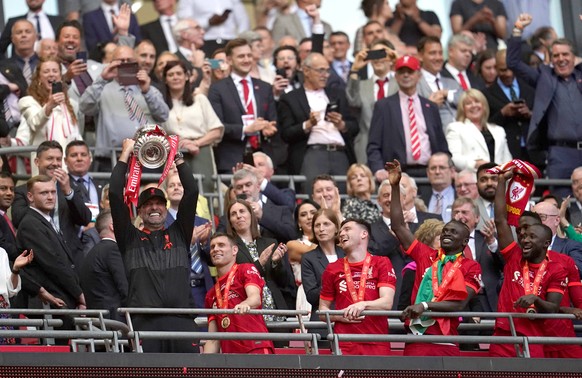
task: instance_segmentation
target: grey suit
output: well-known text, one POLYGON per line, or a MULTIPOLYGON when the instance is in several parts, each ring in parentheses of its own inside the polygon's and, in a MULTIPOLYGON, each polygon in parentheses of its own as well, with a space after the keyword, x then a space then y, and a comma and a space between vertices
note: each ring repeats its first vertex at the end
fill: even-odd
POLYGON ((479 210, 480 216, 479 222, 476 228, 476 229, 480 231, 483 227, 485 223, 489 221, 491 218, 489 215, 489 211, 486 207, 485 201, 482 197, 478 197, 475 201, 478 206, 479 210))
MULTIPOLYGON (((441 88, 451 91, 451 90, 455 90, 452 104, 446 100, 442 105, 438 107, 444 131, 448 124, 456 120, 457 107, 459 99, 463 92, 459 84, 455 80, 445 77, 440 77, 439 79, 441 88)), ((422 76, 417 86, 418 95, 428 98, 433 92, 424 76, 422 76)))
MULTIPOLYGON (((291 14, 278 16, 274 23, 272 30, 273 39, 277 42, 284 36, 291 36, 295 38, 298 42, 302 39, 306 37, 305 31, 299 17, 295 12, 291 14)), ((322 21, 324 28, 326 39, 330 36, 332 30, 331 26, 327 22, 322 21)))

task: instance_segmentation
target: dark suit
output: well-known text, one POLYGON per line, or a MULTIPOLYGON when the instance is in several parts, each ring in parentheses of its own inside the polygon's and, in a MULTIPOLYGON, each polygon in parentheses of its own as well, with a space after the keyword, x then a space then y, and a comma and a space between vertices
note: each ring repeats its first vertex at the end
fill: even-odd
MULTIPOLYGON (((367 152, 368 158, 368 164, 373 173, 384 168, 385 162, 397 159, 403 164, 406 164, 406 145, 399 94, 397 93, 389 97, 383 99, 376 102, 371 122, 367 152)), ((445 138, 439 112, 437 105, 419 95, 431 149, 431 153, 442 152, 449 153, 447 142, 445 138)))
POLYGON ((159 18, 151 22, 140 26, 141 37, 145 40, 150 40, 153 44, 156 50, 156 56, 159 56, 161 52, 168 51, 169 49, 168 42, 166 38, 159 18))
MULTIPOLYGON (((318 310, 320 293, 322 285, 322 275, 329 263, 329 262, 325 254, 318 245, 318 247, 304 254, 301 261, 301 275, 303 288, 305 292, 307 301, 313 306, 310 320, 320 320, 316 312, 318 310)), ((340 247, 336 246, 335 251, 339 259, 344 257, 345 255, 344 251, 340 247)))
POLYGON ((550 248, 552 250, 559 253, 565 254, 571 257, 575 261, 576 265, 581 272, 582 270, 582 243, 570 239, 562 238, 556 236, 550 248))
MULTIPOLYGON (((257 269, 265 281, 265 285, 270 289, 276 309, 295 309, 295 304, 296 290, 292 273, 287 256, 283 256, 279 263, 274 266, 270 257, 264 268, 259 262, 259 260, 254 260, 244 242, 238 237, 236 237, 237 243, 239 250, 236 257, 236 264, 249 263, 254 264, 257 269)), ((261 237, 255 240, 259 256, 265 248, 274 243, 276 249, 276 240, 269 238, 261 237)))
MULTIPOLYGON (((237 163, 242 161, 243 156, 246 144, 247 137, 243 138, 243 126, 241 117, 246 114, 246 110, 243 106, 233 79, 230 76, 213 84, 209 90, 208 98, 214 110, 219 118, 223 123, 225 128, 224 135, 222 140, 215 149, 215 156, 218 173, 232 173, 232 169, 237 163)), ((276 121, 277 116, 276 112, 274 99, 271 86, 267 83, 253 78, 252 82, 255 102, 254 107, 255 118, 261 117, 268 121, 276 121)), ((264 152, 271 156, 273 155, 270 143, 261 135, 261 146, 264 152)))
MULTIPOLYGON (((94 50, 98 43, 103 42, 113 41, 114 36, 111 32, 104 13, 100 7, 83 15, 83 26, 86 46, 88 51, 94 50)), ((130 19, 129 34, 134 35, 136 44, 141 40, 141 34, 137 20, 134 14, 132 12, 130 19)))
MULTIPOLYGON (((524 117, 506 117, 501 113, 501 109, 512 101, 506 95, 496 80, 484 93, 488 101, 490 109, 490 113, 489 122, 501 126, 505 129, 508 146, 512 156, 519 159, 529 160, 525 150, 521 145, 521 141, 525 142, 527 135, 527 131, 529 123, 529 119, 524 117)), ((529 109, 532 109, 534 101, 534 89, 519 78, 517 80, 520 92, 520 98, 524 99, 529 109)))
MULTIPOLYGON (((27 92, 27 88, 28 86, 26 80, 23 75, 22 72, 14 60, 10 59, 0 60, 0 73, 10 82, 16 84, 19 88, 20 92, 19 97, 25 96, 27 92)), ((8 85, 0 84, 0 101, 4 101, 11 92, 8 85)))
POLYGON ((16 240, 15 235, 12 231, 8 223, 4 217, 0 215, 0 247, 4 248, 7 253, 8 257, 10 261, 14 261, 19 254, 16 244, 16 240))
MULTIPOLYGON (((397 278, 394 298, 399 299, 402 285, 402 270, 406 264, 412 261, 411 259, 404 255, 401 249, 400 243, 396 237, 392 234, 383 219, 380 219, 370 225, 371 229, 369 248, 370 252, 374 255, 385 256, 389 258, 393 266, 397 278)), ((396 310, 398 306, 398 300, 394 300, 392 310, 396 310)))
MULTIPOLYGON (((72 260, 78 268, 83 256, 82 252, 83 248, 81 241, 78 236, 79 226, 86 226, 91 220, 91 211, 85 206, 80 189, 72 185, 74 192, 72 200, 67 200, 57 184, 59 226, 63 236, 63 240, 72 255, 72 260)), ((15 198, 12 207, 12 219, 15 227, 20 231, 20 224, 29 209, 29 203, 27 197, 27 191, 26 184, 15 187, 15 198)))
MULTIPOLYGON (((279 122, 279 129, 284 142, 289 143, 289 166, 291 174, 300 174, 307 147, 307 142, 310 135, 303 130, 303 123, 309 119, 310 113, 310 108, 304 88, 302 87, 285 94, 281 96, 277 110, 279 122)), ((326 88, 325 92, 330 101, 337 101, 339 106, 339 112, 341 113, 346 124, 347 131, 341 134, 345 144, 347 157, 350 164, 355 162, 355 157, 353 149, 353 139, 358 131, 358 125, 356 120, 349 114, 349 110, 344 91, 331 91, 326 88)))
MULTIPOLYGON (((0 55, 5 55, 7 51, 9 45, 12 43, 11 38, 12 27, 13 27, 15 22, 22 19, 27 19, 27 15, 20 15, 22 16, 13 17, 8 20, 0 38, 0 55)), ((65 19, 64 17, 60 16, 47 15, 56 37, 56 32, 59 26, 65 19)), ((36 31, 38 29, 34 21, 33 25, 36 31)))
MULTIPOLYGON (((417 218, 418 222, 417 223, 409 222, 408 225, 411 232, 414 233, 417 231, 420 226, 425 220, 429 219, 433 219, 442 220, 442 219, 441 215, 436 214, 422 211, 417 211, 417 218)), ((426 201, 427 207, 429 202, 427 202, 426 201)))
POLYGON ((294 211, 296 203, 296 198, 295 191, 289 188, 279 188, 269 181, 264 189, 261 193, 267 197, 271 201, 276 205, 280 206, 284 206, 288 207, 292 211, 294 211))
POLYGON ((575 227, 582 223, 582 212, 578 206, 576 202, 571 202, 567 210, 566 217, 569 222, 570 223, 575 227))
POLYGON ((109 318, 115 320, 124 321, 123 316, 117 314, 117 309, 125 304, 128 290, 128 283, 121 255, 116 242, 110 239, 102 240, 88 253, 83 262, 80 269, 80 276, 81 286, 85 295, 86 302, 89 309, 107 309, 110 311, 109 318))
POLYGON ((482 272, 482 281, 484 285, 483 289, 479 292, 478 297, 484 311, 492 312, 497 311, 498 293, 497 289, 502 276, 503 266, 503 261, 498 251, 491 252, 486 244, 484 236, 479 230, 475 230, 474 239, 475 237, 475 249, 476 261, 480 264, 482 272))
MULTIPOLYGON (((469 80, 469 84, 472 89, 477 89, 483 92, 486 90, 486 85, 482 78, 476 75, 469 69, 464 72, 469 80)), ((440 73, 444 77, 450 78, 458 82, 458 77, 454 77, 451 73, 446 67, 446 64, 442 69, 440 73)))

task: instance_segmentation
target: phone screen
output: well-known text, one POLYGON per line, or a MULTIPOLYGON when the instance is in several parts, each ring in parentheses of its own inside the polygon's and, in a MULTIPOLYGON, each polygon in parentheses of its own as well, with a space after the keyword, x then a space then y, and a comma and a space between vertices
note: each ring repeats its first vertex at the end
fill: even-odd
POLYGON ((330 101, 327 106, 326 109, 325 115, 327 116, 330 112, 339 112, 339 106, 338 102, 334 101, 330 101))
POLYGON ((137 78, 138 66, 138 62, 130 62, 128 63, 123 63, 118 66, 118 81, 120 85, 124 86, 135 85, 140 84, 137 78))
POLYGON ((223 62, 223 60, 219 59, 208 59, 209 64, 210 62, 211 69, 220 69, 223 62))
POLYGON ((387 54, 386 50, 382 49, 378 49, 380 50, 372 50, 368 51, 366 58, 366 60, 371 60, 382 59, 386 57, 388 55, 387 54))
POLYGON ((62 93, 63 89, 62 82, 53 82, 52 85, 52 94, 58 93, 62 93))

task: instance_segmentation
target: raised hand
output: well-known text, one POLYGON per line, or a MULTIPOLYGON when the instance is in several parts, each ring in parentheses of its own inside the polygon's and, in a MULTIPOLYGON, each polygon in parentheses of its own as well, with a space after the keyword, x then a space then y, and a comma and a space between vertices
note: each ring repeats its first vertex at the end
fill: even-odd
POLYGON ((114 30, 113 34, 123 35, 124 36, 128 35, 129 26, 130 26, 131 13, 131 9, 128 4, 124 3, 120 8, 119 14, 117 16, 113 15, 112 20, 114 26, 114 30))
POLYGON ((393 162, 386 162, 385 165, 385 170, 388 171, 388 179, 391 185, 397 185, 400 183, 401 177, 401 168, 400 164, 398 160, 394 159, 393 162))
POLYGON ((521 13, 515 23, 515 26, 521 29, 523 29, 529 25, 532 21, 533 19, 531 15, 527 13, 521 13))

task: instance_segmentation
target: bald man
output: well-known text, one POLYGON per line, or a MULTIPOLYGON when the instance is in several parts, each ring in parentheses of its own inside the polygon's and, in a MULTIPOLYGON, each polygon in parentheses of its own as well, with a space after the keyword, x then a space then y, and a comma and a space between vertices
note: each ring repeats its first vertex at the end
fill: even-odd
POLYGON ((98 116, 95 159, 93 170, 107 172, 111 170, 110 147, 121 147, 123 139, 133 138, 136 130, 146 124, 165 122, 168 117, 169 109, 160 92, 151 85, 151 80, 146 69, 139 69, 137 73, 128 75, 136 80, 127 82, 118 76, 119 72, 124 72, 128 63, 136 63, 137 61, 134 50, 128 46, 119 46, 114 50, 112 62, 104 68, 102 73, 85 91, 80 100, 80 111, 87 115, 98 116), (130 113, 128 108, 137 104, 137 109, 134 113, 130 113), (133 99, 130 104, 128 97, 133 99), (126 92, 130 96, 125 96, 126 92))

